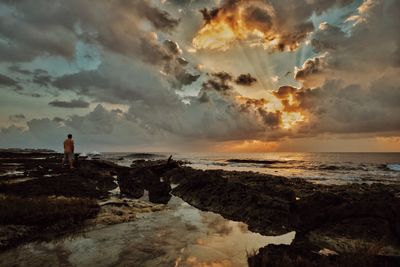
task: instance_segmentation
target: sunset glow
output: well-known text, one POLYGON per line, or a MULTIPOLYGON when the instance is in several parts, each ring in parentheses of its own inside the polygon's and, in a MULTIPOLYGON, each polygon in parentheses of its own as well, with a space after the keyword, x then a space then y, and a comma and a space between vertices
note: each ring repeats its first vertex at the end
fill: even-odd
POLYGON ((336 147, 331 145, 318 150, 348 149, 347 140, 372 138, 373 142, 354 150, 389 151, 398 150, 400 115, 399 96, 399 43, 397 39, 399 1, 391 0, 330 1, 293 0, 277 1, 257 0, 157 1, 139 0, 135 1, 53 0, 51 5, 46 0, 38 0, 37 7, 28 0, 0 2, 0 90, 0 145, 7 147, 40 147, 59 148, 59 137, 68 132, 74 133, 86 149, 99 151, 132 149, 143 150, 211 150, 229 142, 244 145, 237 150, 269 150, 270 141, 279 144, 285 143, 306 150, 298 141, 306 135, 321 147, 320 139, 329 136, 346 145, 336 147))
POLYGON ((233 44, 237 43, 241 44, 244 43, 251 47, 262 47, 265 49, 273 48, 272 49, 292 51, 299 46, 299 42, 294 40, 287 42, 283 37, 285 33, 276 28, 273 23, 276 19, 275 11, 273 7, 264 1, 245 1, 224 10, 219 10, 216 15, 201 28, 193 39, 192 45, 197 49, 212 49, 224 51, 230 48, 233 44), (270 22, 268 24, 264 24, 256 19, 252 18, 261 12, 268 14, 270 22))
POLYGON ((282 128, 287 129, 289 129, 293 127, 299 123, 305 121, 305 117, 299 112, 283 112, 282 115, 282 128))
POLYGON ((206 48, 211 49, 222 50, 226 50, 230 47, 228 45, 236 39, 236 35, 232 28, 225 22, 219 23, 213 23, 205 25, 198 33, 196 37, 193 40, 193 46, 197 49, 204 49, 206 48))
POLYGON ((0 266, 173 266, 177 267, 358 266, 396 266, 400 248, 400 0, 0 0, 0 233, 0 266))

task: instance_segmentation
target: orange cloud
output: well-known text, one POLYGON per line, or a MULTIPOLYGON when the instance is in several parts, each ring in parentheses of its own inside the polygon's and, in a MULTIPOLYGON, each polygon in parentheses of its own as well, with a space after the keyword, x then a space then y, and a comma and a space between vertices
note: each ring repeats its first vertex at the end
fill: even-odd
POLYGON ((297 89, 289 86, 285 86, 280 88, 267 98, 268 100, 263 98, 259 99, 254 99, 248 98, 241 96, 237 96, 236 99, 241 105, 242 110, 249 110, 250 108, 257 109, 260 114, 269 114, 270 117, 274 113, 279 121, 277 124, 280 128, 287 130, 292 128, 301 123, 307 121, 307 118, 299 104, 297 97, 297 89))
POLYGON ((312 23, 299 20, 292 19, 285 22, 280 19, 273 5, 262 0, 242 1, 239 0, 235 1, 225 1, 221 8, 210 10, 205 9, 201 11, 206 22, 193 39, 193 47, 196 49, 211 49, 224 51, 237 42, 244 42, 251 46, 260 46, 266 49, 272 48, 272 50, 287 51, 294 51, 313 29, 312 23))

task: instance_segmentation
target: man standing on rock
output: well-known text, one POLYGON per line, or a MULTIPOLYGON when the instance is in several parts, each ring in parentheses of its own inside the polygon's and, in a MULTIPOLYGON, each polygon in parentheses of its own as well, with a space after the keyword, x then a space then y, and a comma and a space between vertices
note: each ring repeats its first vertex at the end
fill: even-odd
POLYGON ((72 138, 72 134, 68 134, 68 138, 64 141, 64 157, 62 161, 62 165, 64 166, 66 160, 70 161, 69 162, 70 168, 73 169, 74 150, 74 142, 72 138))

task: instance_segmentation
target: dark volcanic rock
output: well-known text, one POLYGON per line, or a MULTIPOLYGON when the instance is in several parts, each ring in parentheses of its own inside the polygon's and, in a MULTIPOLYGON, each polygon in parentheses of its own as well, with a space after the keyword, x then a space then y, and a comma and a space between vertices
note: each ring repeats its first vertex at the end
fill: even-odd
POLYGON ((118 174, 118 182, 120 187, 121 193, 135 198, 139 198, 143 196, 145 190, 149 190, 149 200, 154 203, 167 204, 171 197, 170 193, 171 189, 170 183, 167 175, 169 172, 180 168, 179 162, 173 161, 171 158, 167 160, 149 161, 139 160, 133 162, 130 170, 126 170, 118 174))
POLYGON ((361 249, 360 251, 353 253, 336 254, 331 252, 331 255, 323 255, 323 251, 309 243, 305 242, 296 242, 290 246, 284 245, 269 245, 260 249, 258 254, 249 257, 248 260, 249 267, 330 267, 334 267, 338 266, 345 267, 376 267, 380 266, 391 267, 395 267, 400 266, 400 258, 398 257, 375 255, 373 250, 367 250, 361 249))
POLYGON ((84 225, 84 221, 95 216, 99 212, 100 208, 96 201, 92 199, 82 198, 48 197, 37 197, 33 198, 9 196, 0 196, 0 250, 11 247, 23 242, 28 242, 34 240, 44 240, 53 238, 62 234, 74 231, 79 229, 84 225))
POLYGON ((222 177, 220 172, 216 171, 205 171, 191 180, 181 183, 178 187, 173 190, 173 194, 180 197, 192 205, 201 209, 219 213, 230 219, 244 221, 249 224, 250 229, 254 231, 271 234, 282 234, 288 232, 290 225, 291 195, 285 193, 280 197, 275 196, 262 193, 263 186, 257 188, 235 181, 231 181, 227 178, 222 177))
MULTIPOLYGON (((11 183, 0 183, 0 193, 4 193, 12 195, 31 196, 51 195, 62 196, 75 196, 84 197, 103 198, 108 195, 108 191, 113 189, 117 186, 111 174, 116 171, 109 166, 101 162, 79 161, 79 168, 71 170, 68 168, 62 168, 60 156, 57 157, 53 156, 52 157, 40 159, 32 158, 33 159, 26 158, 23 162, 19 157, 13 160, 24 166, 18 167, 23 170, 24 175, 17 178, 27 178, 26 181, 11 183)), ((0 157, 0 163, 5 162, 0 157)))
POLYGON ((98 199, 106 198, 111 190, 117 187, 113 176, 127 168, 104 161, 95 161, 79 160, 74 163, 75 169, 71 169, 61 166, 62 155, 54 152, 37 150, 32 151, 28 150, 0 150, 0 249, 6 248, 25 242, 53 237, 76 230, 78 226, 82 226, 86 219, 95 217, 99 210, 98 199))
POLYGON ((394 185, 372 184, 329 186, 316 185, 299 179, 288 179, 281 177, 253 173, 214 171, 183 171, 174 173, 170 179, 179 180, 181 184, 171 192, 198 208, 219 213, 230 219, 246 222, 251 230, 267 235, 274 234, 282 234, 293 230, 297 231, 296 240, 311 242, 317 247, 335 250, 344 254, 348 249, 347 241, 358 240, 379 244, 387 248, 392 248, 400 254, 400 237, 399 233, 400 223, 400 199, 398 195, 400 188, 394 185))
POLYGON ((130 176, 129 172, 125 172, 122 174, 118 175, 118 182, 120 189, 121 194, 129 196, 135 198, 141 198, 144 194, 144 185, 140 180, 134 179, 130 176))
MULTIPOLYGON (((246 172, 230 172, 219 170, 207 171, 195 170, 171 159, 166 160, 148 161, 142 160, 134 161, 131 167, 122 167, 106 161, 77 160, 77 169, 73 170, 61 167, 61 154, 36 151, 32 154, 9 151, 0 151, 0 193, 9 197, 34 199, 40 197, 49 198, 53 196, 98 199, 107 197, 108 191, 116 187, 113 177, 117 177, 121 193, 136 198, 142 197, 145 190, 149 190, 149 200, 156 203, 167 203, 171 197, 171 184, 178 184, 172 193, 200 209, 215 212, 233 220, 246 222, 251 230, 267 235, 274 234, 283 234, 293 230, 297 233, 292 246, 268 246, 249 259, 250 266, 361 266, 357 260, 352 263, 348 259, 366 256, 373 264, 393 266, 394 258, 376 255, 400 255, 400 189, 398 185, 368 184, 357 184, 330 186, 316 185, 300 179, 288 179, 283 177, 246 172), (357 246, 358 242, 365 244, 377 244, 383 248, 366 254, 357 246), (324 248, 337 252, 340 255, 325 257, 317 253, 324 248)), ((13 227, 4 225, 0 229, 7 235, 13 227)), ((32 229, 28 227, 22 227, 21 234, 26 236, 32 229)))
POLYGON ((149 153, 132 153, 127 155, 124 157, 131 158, 137 158, 141 159, 148 158, 158 158, 163 156, 159 154, 149 153))
POLYGON ((149 189, 149 201, 160 204, 167 204, 171 198, 172 197, 170 193, 171 189, 171 187, 169 183, 165 182, 159 182, 161 183, 153 184, 149 189))

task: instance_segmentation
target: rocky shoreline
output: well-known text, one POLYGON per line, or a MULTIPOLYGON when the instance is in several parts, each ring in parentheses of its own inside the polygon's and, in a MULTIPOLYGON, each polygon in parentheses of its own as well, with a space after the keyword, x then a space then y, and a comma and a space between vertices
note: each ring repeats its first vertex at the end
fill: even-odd
POLYGON ((306 181, 250 172, 208 171, 196 170, 174 160, 135 160, 130 167, 123 167, 107 161, 81 159, 77 161, 77 168, 73 170, 61 167, 61 154, 49 151, 0 151, 0 249, 4 250, 34 240, 48 240, 57 236, 73 233, 91 224, 116 223, 134 218, 136 212, 161 210, 173 194, 199 209, 218 213, 229 219, 247 223, 250 230, 266 235, 277 235, 296 230, 296 237, 291 246, 267 246, 249 257, 249 266, 400 266, 400 187, 395 185, 371 184, 358 184, 327 186, 313 184, 306 181), (119 187, 121 194, 129 199, 140 199, 148 190, 149 199, 154 205, 133 206, 126 201, 110 201, 110 191, 119 187))
POLYGON ((100 224, 111 224, 124 222, 135 219, 137 213, 156 211, 166 208, 161 204, 154 204, 141 201, 132 202, 129 198, 110 198, 113 190, 118 189, 117 177, 121 177, 131 168, 119 166, 109 161, 80 159, 75 162, 76 169, 61 166, 62 154, 44 150, 1 150, 0 155, 0 251, 8 249, 33 241, 48 241, 63 236, 78 233, 89 227, 94 227, 100 224))
POLYGON ((395 186, 388 186, 380 184, 366 185, 357 185, 325 186, 315 185, 299 179, 288 179, 281 177, 239 172, 206 171, 193 179, 188 177, 177 187, 173 190, 173 194, 178 196, 198 208, 216 212, 229 219, 243 221, 249 225, 249 229, 265 235, 272 235, 282 234, 289 231, 296 231, 296 238, 291 246, 268 246, 249 259, 250 266, 343 266, 344 260, 351 260, 353 266, 398 266, 399 261, 400 221, 400 207, 399 188, 395 186), (367 255, 372 257, 371 265, 365 264, 364 260, 357 264, 355 259, 366 258, 367 255), (286 262, 279 263, 278 259, 286 258, 286 262), (328 261, 326 254, 330 254, 328 261))

